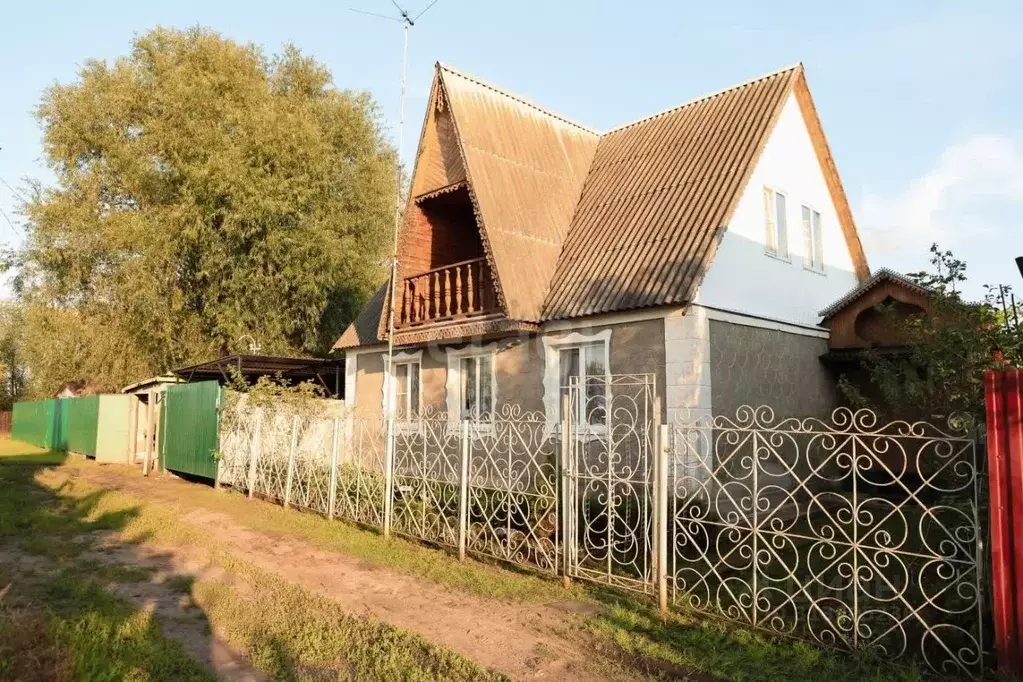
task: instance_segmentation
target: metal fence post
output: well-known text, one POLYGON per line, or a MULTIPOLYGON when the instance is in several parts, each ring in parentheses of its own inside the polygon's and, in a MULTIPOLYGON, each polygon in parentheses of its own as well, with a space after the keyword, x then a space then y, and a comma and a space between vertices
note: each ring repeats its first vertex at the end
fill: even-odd
POLYGON ((394 430, 395 426, 393 415, 385 415, 387 438, 385 446, 384 501, 383 535, 385 539, 390 538, 393 503, 393 478, 395 434, 394 430))
POLYGON ((293 480, 297 445, 298 427, 299 417, 295 415, 292 422, 292 434, 286 478, 283 507, 288 508, 290 504, 291 491, 293 480))
POLYGON ((256 418, 256 422, 252 441, 250 445, 250 457, 247 478, 247 494, 250 499, 253 497, 256 483, 257 469, 257 463, 261 453, 261 430, 263 418, 263 413, 262 409, 257 409, 255 414, 256 418))
POLYGON ((337 470, 339 461, 340 435, 340 419, 335 417, 333 432, 329 490, 328 495, 328 511, 327 515, 329 519, 333 519, 336 499, 336 492, 338 476, 337 470))
MULTIPOLYGON (((668 564, 668 500, 669 456, 668 429, 667 425, 658 425, 656 478, 657 492, 657 525, 657 546, 656 559, 659 609, 662 619, 667 616, 668 598, 667 582, 668 564)), ((660 401, 658 397, 655 401, 655 412, 657 421, 660 422, 660 401)))
POLYGON ((468 491, 469 437, 469 420, 462 420, 460 427, 461 466, 460 471, 459 508, 458 552, 460 561, 465 561, 468 518, 468 491))
POLYGON ((570 404, 570 397, 566 394, 562 399, 561 442, 561 504, 562 508, 560 518, 562 527, 561 534, 562 567, 563 583, 566 588, 570 587, 571 547, 573 540, 573 512, 570 493, 571 477, 571 461, 570 404))

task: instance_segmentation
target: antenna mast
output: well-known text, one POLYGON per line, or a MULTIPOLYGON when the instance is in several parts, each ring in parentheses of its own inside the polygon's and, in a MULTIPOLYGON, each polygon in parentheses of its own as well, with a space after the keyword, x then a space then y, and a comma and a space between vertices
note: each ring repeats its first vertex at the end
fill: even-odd
MULTIPOLYGON (((393 395, 393 366, 395 319, 395 295, 398 265, 398 245, 401 217, 401 190, 402 172, 401 159, 403 151, 406 92, 407 59, 409 30, 420 18, 439 1, 433 0, 413 17, 395 0, 390 1, 399 13, 398 17, 379 14, 350 8, 351 11, 387 20, 400 22, 403 26, 403 44, 398 136, 396 167, 396 182, 395 211, 390 268, 388 314, 388 350, 384 381, 386 406, 388 459, 387 474, 389 478, 392 467, 395 435, 393 395)), ((389 513, 385 513, 384 536, 389 537, 389 513)), ((386 503, 390 504, 390 494, 386 503)))

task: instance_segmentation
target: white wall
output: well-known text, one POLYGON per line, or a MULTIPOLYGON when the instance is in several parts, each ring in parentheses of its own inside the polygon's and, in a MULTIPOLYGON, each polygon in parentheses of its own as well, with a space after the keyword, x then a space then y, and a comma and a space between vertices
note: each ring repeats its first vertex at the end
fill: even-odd
POLYGON ((795 96, 790 95, 737 206, 736 210, 695 300, 699 304, 806 325, 817 325, 819 311, 846 293, 857 284, 852 260, 839 224, 837 214, 795 96), (763 191, 765 184, 787 195, 789 262, 765 254, 767 231, 765 225, 763 191), (804 203, 820 213, 825 268, 823 273, 808 270, 800 209, 804 203))

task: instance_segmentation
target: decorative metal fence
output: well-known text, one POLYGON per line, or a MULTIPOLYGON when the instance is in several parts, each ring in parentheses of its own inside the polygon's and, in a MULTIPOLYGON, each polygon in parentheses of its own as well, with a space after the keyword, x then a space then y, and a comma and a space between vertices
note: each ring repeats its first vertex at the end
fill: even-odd
POLYGON ((975 439, 954 424, 948 433, 924 422, 879 423, 872 411, 837 409, 829 419, 776 419, 769 407, 742 408, 733 416, 681 420, 672 426, 669 574, 673 603, 717 614, 744 624, 838 648, 874 650, 889 658, 918 654, 933 670, 958 676, 981 673, 983 651, 982 590, 978 527, 979 490, 975 439))
POLYGON ((960 676, 982 672, 985 643, 982 612, 983 578, 978 527, 981 504, 975 443, 966 431, 898 421, 880 424, 870 411, 836 410, 830 419, 776 419, 769 407, 743 408, 731 416, 684 418, 665 426, 652 377, 636 376, 568 387, 556 426, 544 414, 524 413, 510 405, 484 418, 461 420, 435 413, 404 421, 352 415, 314 419, 255 410, 222 432, 220 481, 258 496, 422 540, 531 568, 658 595, 662 605, 699 610, 754 627, 835 648, 871 649, 892 658, 915 656, 937 671, 960 676))
POLYGON ((653 590, 653 530, 654 453, 660 420, 660 402, 655 396, 653 375, 620 375, 596 380, 572 381, 561 409, 570 413, 566 425, 569 431, 567 474, 568 484, 568 573, 572 576, 645 592, 653 590))

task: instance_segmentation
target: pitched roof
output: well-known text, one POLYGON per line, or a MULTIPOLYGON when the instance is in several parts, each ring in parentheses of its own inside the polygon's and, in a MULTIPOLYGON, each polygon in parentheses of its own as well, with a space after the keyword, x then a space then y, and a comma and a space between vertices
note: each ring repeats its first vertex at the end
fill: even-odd
MULTIPOLYGON (((438 63, 413 176, 413 195, 441 187, 447 182, 467 181, 498 295, 507 319, 535 322, 689 301, 701 282, 734 209, 790 93, 796 97, 830 191, 859 277, 865 279, 869 272, 855 225, 800 65, 793 66, 704 97, 601 135, 473 77, 438 63), (449 107, 450 121, 445 123, 436 111, 438 105, 449 107)), ((387 336, 380 310, 371 313, 378 325, 370 339, 368 326, 357 320, 334 347, 372 343, 387 336)))
POLYGON ((818 314, 823 318, 829 318, 857 300, 883 282, 893 282, 910 290, 927 296, 932 292, 925 287, 911 280, 904 275, 888 268, 881 268, 870 277, 852 289, 818 314))
POLYGON ((605 134, 600 141, 544 310, 545 318, 556 319, 654 305, 685 302, 700 281, 743 188, 801 67, 793 67, 684 105, 605 134))
POLYGON ((598 134, 473 77, 439 64, 437 73, 449 102, 459 145, 476 206, 484 244, 504 302, 507 318, 526 321, 540 321, 543 302, 558 262, 587 173, 599 140, 598 134))
POLYGON ((384 303, 388 288, 387 283, 379 288, 333 346, 334 350, 373 344, 381 341, 378 332, 384 307, 384 303))

